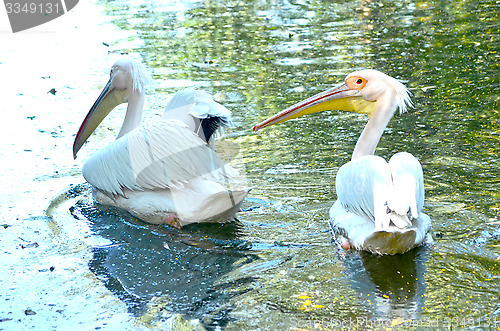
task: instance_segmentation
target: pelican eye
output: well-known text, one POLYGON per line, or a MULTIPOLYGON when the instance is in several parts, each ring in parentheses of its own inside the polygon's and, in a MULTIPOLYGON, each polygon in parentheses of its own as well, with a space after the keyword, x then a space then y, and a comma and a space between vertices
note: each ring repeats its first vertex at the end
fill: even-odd
POLYGON ((365 87, 367 83, 366 79, 360 77, 355 76, 351 76, 346 79, 346 83, 349 87, 350 89, 357 90, 361 90, 365 87))

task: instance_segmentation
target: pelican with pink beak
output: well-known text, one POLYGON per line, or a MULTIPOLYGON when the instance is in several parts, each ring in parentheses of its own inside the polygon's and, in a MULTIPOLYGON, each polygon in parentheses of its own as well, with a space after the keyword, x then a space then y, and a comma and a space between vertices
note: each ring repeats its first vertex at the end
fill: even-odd
POLYGON ((225 221, 233 218, 249 191, 237 170, 222 160, 213 148, 213 140, 219 130, 232 124, 230 111, 215 101, 207 92, 191 89, 183 90, 175 94, 167 105, 161 120, 141 125, 146 88, 152 84, 152 78, 142 63, 129 58, 119 59, 112 67, 109 80, 85 118, 75 138, 73 149, 74 159, 82 146, 107 115, 119 104, 128 103, 125 118, 116 140, 90 157, 83 165, 82 175, 93 188, 93 196, 98 203, 122 208, 144 221, 155 224, 168 224, 176 228, 192 223, 225 221))
POLYGON ((414 156, 406 152, 397 153, 388 161, 374 154, 379 141, 387 124, 397 109, 402 114, 412 105, 409 92, 404 85, 397 80, 379 71, 367 69, 354 72, 348 75, 342 84, 313 96, 292 106, 256 125, 254 131, 304 115, 327 110, 344 110, 368 115, 369 119, 356 144, 350 161, 342 166, 337 173, 336 184, 337 201, 332 206, 329 213, 329 221, 333 234, 341 247, 368 251, 379 254, 392 254, 403 253, 415 247, 432 240, 430 233, 431 219, 422 212, 424 201, 424 188, 422 167, 414 156))

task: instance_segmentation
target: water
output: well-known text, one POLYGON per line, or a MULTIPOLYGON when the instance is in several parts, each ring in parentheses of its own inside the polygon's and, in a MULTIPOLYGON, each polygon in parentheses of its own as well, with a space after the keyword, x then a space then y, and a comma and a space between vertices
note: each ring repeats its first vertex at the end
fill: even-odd
MULTIPOLYGON (((23 260, 11 271, 25 274, 4 290, 0 329, 36 325, 46 327, 74 324, 90 327, 165 328, 188 323, 189 328, 255 329, 384 327, 499 328, 500 324, 499 261, 500 254, 499 207, 499 108, 500 4, 494 1, 428 2, 373 2, 202 1, 140 2, 130 1, 101 1, 89 9, 95 16, 100 9, 105 32, 92 35, 93 62, 82 59, 78 78, 61 89, 65 108, 54 136, 65 143, 25 148, 24 143, 12 143, 12 149, 39 149, 40 158, 52 149, 51 159, 34 169, 28 192, 9 193, 5 237, 14 243, 2 242, 12 261, 23 260), (205 88, 232 111, 236 125, 224 139, 239 146, 248 181, 255 186, 237 220, 223 225, 195 225, 182 230, 147 225, 113 208, 96 208, 88 198, 89 193, 78 174, 83 159, 113 139, 124 112, 116 112, 83 149, 75 163, 70 159, 72 136, 106 79, 108 67, 121 52, 142 60, 152 70, 157 86, 148 97, 147 119, 156 119, 172 93, 186 86, 205 88), (435 243, 398 256, 380 257, 365 253, 340 251, 332 244, 326 220, 329 208, 336 198, 334 180, 338 168, 348 160, 366 119, 354 114, 331 111, 304 117, 252 134, 253 125, 296 102, 341 82, 345 75, 358 68, 376 68, 404 81, 412 92, 415 110, 392 119, 376 151, 386 158, 398 151, 409 151, 423 164, 426 190, 425 212, 432 218, 435 243), (53 257, 31 273, 42 276, 48 293, 71 274, 86 281, 85 287, 70 282, 61 289, 64 305, 48 306, 41 289, 34 299, 17 300, 28 270, 31 262, 42 254, 53 257), (53 207, 51 221, 41 211, 31 212, 21 199, 40 207, 40 195, 48 202, 58 189, 70 189, 53 207), (52 243, 29 249, 14 249, 19 237, 52 243), (91 311, 75 312, 88 304, 94 307, 91 311), (39 314, 25 316, 27 306, 39 314)), ((19 122, 33 124, 34 137, 43 117, 62 113, 57 104, 46 116, 36 110, 19 115, 19 122)), ((16 166, 7 172, 16 177, 16 166)))

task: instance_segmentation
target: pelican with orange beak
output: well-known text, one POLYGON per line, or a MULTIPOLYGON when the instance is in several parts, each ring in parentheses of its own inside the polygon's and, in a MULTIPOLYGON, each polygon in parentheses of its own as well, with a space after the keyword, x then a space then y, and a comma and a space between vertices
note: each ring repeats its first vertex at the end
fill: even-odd
POLYGON ((329 211, 329 223, 336 241, 344 248, 353 248, 379 254, 392 254, 403 253, 415 247, 432 240, 430 233, 431 223, 430 217, 423 213, 424 197, 423 171, 419 162, 411 153, 401 152, 391 157, 388 162, 381 157, 373 155, 385 128, 398 108, 402 115, 409 107, 413 107, 409 92, 404 85, 397 80, 377 70, 369 69, 353 72, 346 77, 344 83, 313 96, 286 109, 255 126, 254 131, 305 115, 327 110, 344 110, 368 115, 369 119, 356 144, 350 161, 342 166, 337 173, 336 184, 337 200, 329 211))
POLYGON ((168 224, 175 227, 180 227, 191 223, 224 221, 232 218, 239 209, 248 192, 237 170, 224 162, 212 149, 216 131, 231 124, 231 112, 213 100, 208 93, 192 89, 183 90, 175 94, 167 105, 162 119, 141 125, 146 88, 152 83, 152 78, 142 63, 129 58, 124 58, 117 61, 112 67, 109 80, 85 118, 75 138, 73 149, 74 159, 84 143, 107 115, 119 104, 128 103, 125 118, 116 140, 89 158, 83 165, 82 172, 85 179, 92 185, 94 198, 102 204, 115 206, 126 210, 144 221, 155 224, 168 224))

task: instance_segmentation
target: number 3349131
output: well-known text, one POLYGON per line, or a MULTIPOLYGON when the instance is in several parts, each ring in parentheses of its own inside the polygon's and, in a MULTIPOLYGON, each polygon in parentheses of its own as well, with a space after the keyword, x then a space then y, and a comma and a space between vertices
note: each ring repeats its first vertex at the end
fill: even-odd
POLYGON ((60 13, 60 7, 59 3, 29 3, 7 2, 5 3, 7 14, 13 14, 11 13, 18 14, 22 13, 29 14, 45 14, 60 13))

